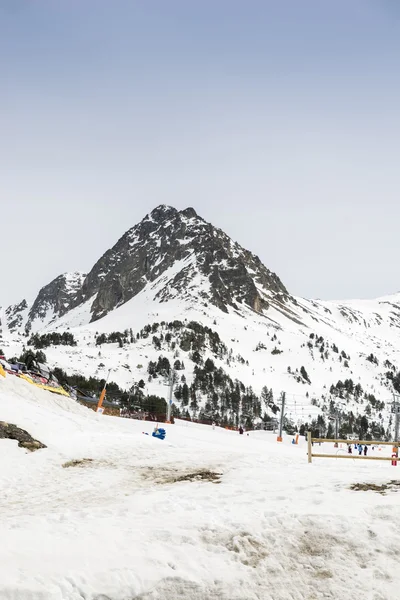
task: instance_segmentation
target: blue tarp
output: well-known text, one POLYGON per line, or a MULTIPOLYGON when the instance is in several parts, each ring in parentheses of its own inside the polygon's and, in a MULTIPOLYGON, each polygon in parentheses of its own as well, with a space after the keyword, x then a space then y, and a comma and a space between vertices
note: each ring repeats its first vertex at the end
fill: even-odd
POLYGON ((158 429, 152 433, 152 436, 160 439, 163 440, 165 439, 166 433, 165 429, 161 428, 158 429))

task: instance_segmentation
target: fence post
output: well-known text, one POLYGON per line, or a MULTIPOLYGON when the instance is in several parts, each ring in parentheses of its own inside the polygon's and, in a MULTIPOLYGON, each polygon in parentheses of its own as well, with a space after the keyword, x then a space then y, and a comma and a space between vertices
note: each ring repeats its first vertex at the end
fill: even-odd
POLYGON ((308 448, 308 463, 312 463, 312 432, 310 431, 309 430, 307 434, 308 448))

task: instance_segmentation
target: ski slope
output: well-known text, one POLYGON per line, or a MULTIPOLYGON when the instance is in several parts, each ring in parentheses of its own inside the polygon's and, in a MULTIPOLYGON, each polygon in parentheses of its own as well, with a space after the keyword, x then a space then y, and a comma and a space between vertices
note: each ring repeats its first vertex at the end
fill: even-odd
POLYGON ((11 376, 0 380, 0 419, 17 424, 49 447, 29 455, 11 440, 0 440, 0 599, 5 600, 191 600, 292 600, 348 599, 358 597, 379 600, 396 600, 400 586, 398 559, 400 548, 400 506, 398 493, 351 492, 349 484, 363 482, 382 483, 394 478, 398 471, 387 462, 319 459, 308 465, 304 442, 295 447, 287 437, 278 445, 273 434, 255 431, 241 437, 235 432, 183 422, 168 426, 165 442, 150 437, 151 423, 100 416, 66 398, 58 397, 11 376), (198 479, 174 481, 204 469, 220 474, 219 483, 198 479), (87 458, 93 460, 76 467, 62 468, 67 461, 87 458))

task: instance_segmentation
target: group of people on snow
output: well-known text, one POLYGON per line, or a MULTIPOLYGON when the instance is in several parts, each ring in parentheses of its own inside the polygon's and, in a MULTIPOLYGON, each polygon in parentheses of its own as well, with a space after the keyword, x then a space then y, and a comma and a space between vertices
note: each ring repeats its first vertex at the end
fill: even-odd
MULTIPOLYGON (((364 447, 359 443, 355 443, 354 445, 354 449, 356 453, 358 450, 358 455, 360 455, 360 457, 363 453, 365 457, 366 455, 367 457, 368 447, 367 445, 364 445, 364 447)), ((349 444, 348 447, 348 454, 352 454, 353 453, 353 449, 352 444, 349 444)))

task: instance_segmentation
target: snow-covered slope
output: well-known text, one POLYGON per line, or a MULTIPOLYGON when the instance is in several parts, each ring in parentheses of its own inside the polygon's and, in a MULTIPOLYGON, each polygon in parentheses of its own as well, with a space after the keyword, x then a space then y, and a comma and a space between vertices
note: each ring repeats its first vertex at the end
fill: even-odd
MULTIPOLYGON (((394 378, 400 367, 400 294, 373 300, 335 302, 307 300, 290 295, 278 277, 261 264, 258 258, 202 219, 191 208, 180 212, 170 207, 160 206, 129 231, 96 264, 86 277, 79 274, 60 277, 42 290, 32 307, 24 304, 15 313, 2 316, 3 332, 0 344, 9 356, 19 354, 28 339, 20 334, 25 330, 42 333, 69 331, 75 338, 76 346, 51 346, 45 350, 50 365, 61 367, 66 371, 102 378, 111 368, 112 379, 125 389, 143 379, 148 393, 167 396, 165 376, 149 377, 149 364, 164 355, 172 365, 177 359, 185 364, 184 376, 199 405, 209 414, 223 411, 224 389, 214 389, 220 405, 210 409, 211 386, 206 392, 195 379, 195 369, 209 358, 233 381, 239 380, 246 389, 242 394, 260 396, 262 388, 272 389, 276 400, 282 391, 286 392, 287 415, 295 424, 344 406, 356 416, 366 413, 377 426, 388 429, 394 378), (185 343, 192 321, 217 333, 221 344, 217 349, 206 335, 196 341, 200 354, 200 364, 193 361, 193 346, 185 343), (121 342, 99 344, 99 335, 121 332, 121 342), (183 323, 178 329, 168 325, 175 321, 183 323)), ((177 398, 176 406, 191 412, 190 404, 181 406, 177 398)))
MULTIPOLYGON (((30 455, 11 440, 0 440, 0 596, 2 600, 120 600, 125 599, 162 600, 350 600, 356 592, 360 597, 388 600, 397 598, 400 582, 397 557, 400 515, 398 496, 393 490, 383 496, 370 491, 351 491, 350 484, 369 482, 380 485, 393 478, 390 463, 320 459, 308 466, 304 442, 295 447, 286 436, 283 444, 277 444, 275 436, 263 431, 240 436, 235 432, 180 421, 168 426, 164 442, 142 434, 152 432, 152 424, 101 416, 72 402, 38 389, 15 377, 0 378, 0 418, 19 425, 48 446, 30 455), (66 463, 85 460, 69 468, 66 463)), ((327 445, 323 452, 338 452, 327 445)))

